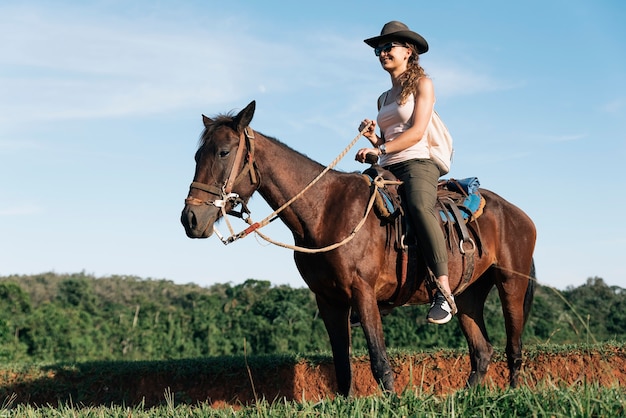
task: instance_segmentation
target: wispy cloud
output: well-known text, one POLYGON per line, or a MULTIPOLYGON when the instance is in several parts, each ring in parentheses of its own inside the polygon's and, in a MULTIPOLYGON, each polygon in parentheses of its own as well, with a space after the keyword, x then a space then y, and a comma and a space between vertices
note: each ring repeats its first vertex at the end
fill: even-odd
POLYGON ((613 114, 621 113, 624 109, 626 106, 626 99, 622 98, 617 98, 613 100, 606 103, 602 106, 602 110, 608 113, 613 114))
POLYGON ((40 149, 42 148, 41 143, 33 140, 11 139, 0 139, 0 153, 5 152, 17 151, 22 150, 29 150, 40 149))
POLYGON ((490 165, 506 162, 523 160, 531 158, 534 155, 528 151, 506 152, 499 152, 496 151, 492 152, 487 152, 465 154, 471 156, 471 164, 481 165, 485 164, 490 165))
POLYGON ((464 68, 458 67, 454 64, 440 64, 434 63, 432 72, 434 80, 437 84, 437 91, 439 96, 451 96, 470 95, 479 93, 508 90, 517 89, 523 87, 525 83, 522 81, 513 81, 500 80, 485 74, 478 73, 470 68, 464 68))
MULTIPOLYGON (((41 120, 63 120, 128 116, 167 112, 185 107, 230 102, 249 98, 251 93, 265 94, 290 89, 317 89, 329 83, 342 84, 347 90, 342 94, 355 95, 370 82, 384 79, 372 58, 355 46, 354 35, 307 31, 288 39, 277 39, 253 26, 256 22, 233 22, 229 19, 216 19, 209 25, 204 22, 192 22, 183 29, 158 18, 139 21, 133 17, 97 15, 78 8, 62 14, 40 6, 36 8, 0 8, 0 37, 5 40, 0 57, 0 92, 13 100, 0 102, 0 124, 6 125, 41 120)), ((454 95, 513 88, 510 84, 481 75, 459 65, 435 64, 439 95, 454 95)))
POLYGON ((219 102, 258 88, 271 86, 273 81, 262 78, 265 72, 261 66, 256 66, 257 72, 252 74, 249 69, 257 56, 273 46, 251 38, 244 33, 222 30, 216 24, 205 28, 190 26, 185 34, 157 25, 141 25, 129 20, 108 21, 100 16, 98 21, 90 21, 90 16, 59 15, 47 10, 0 9, 0 34, 5 40, 0 57, 0 89, 5 97, 11 97, 12 101, 4 100, 0 105, 0 123, 12 123, 30 120, 90 118, 162 112, 199 103, 219 102), (249 53, 231 53, 237 45, 245 45, 249 53))
POLYGON ((2 208, 0 208, 0 216, 4 217, 15 216, 23 216, 28 215, 39 214, 43 212, 42 208, 38 206, 30 204, 22 204, 24 205, 19 205, 2 208))
POLYGON ((581 140, 587 137, 589 135, 582 133, 578 134, 572 134, 550 135, 542 135, 538 138, 543 141, 554 142, 569 142, 581 140))

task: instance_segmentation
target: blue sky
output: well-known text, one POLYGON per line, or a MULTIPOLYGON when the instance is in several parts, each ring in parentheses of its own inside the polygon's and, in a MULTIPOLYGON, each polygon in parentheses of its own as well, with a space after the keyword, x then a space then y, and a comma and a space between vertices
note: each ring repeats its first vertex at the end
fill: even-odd
MULTIPOLYGON (((622 169, 626 153, 626 2, 569 0, 512 2, 412 2, 145 1, 35 1, 0 2, 0 275, 48 272, 131 275, 203 285, 256 279, 303 287, 290 252, 251 236, 225 247, 217 238, 190 240, 178 220, 194 171, 193 157, 202 128, 201 116, 242 109, 252 100, 258 101, 252 128, 277 138, 323 164, 331 163, 353 138, 360 120, 376 115, 376 98, 390 83, 364 39, 376 35, 386 21, 401 20, 428 39, 431 48, 421 62, 435 83, 438 111, 454 136, 456 153, 450 177, 478 176, 483 187, 491 189, 525 210, 537 224, 538 239, 535 257, 540 283, 561 288, 583 284, 588 277, 601 276, 608 284, 626 287, 626 227, 622 219, 626 201, 622 169)), ((276 221, 263 231, 277 240, 292 242, 287 229, 276 221)), ((252 217, 258 221, 272 212, 258 195, 251 201, 252 217)), ((350 153, 337 167, 344 171, 363 170, 350 153)), ((368 143, 363 139, 354 150, 368 143)))

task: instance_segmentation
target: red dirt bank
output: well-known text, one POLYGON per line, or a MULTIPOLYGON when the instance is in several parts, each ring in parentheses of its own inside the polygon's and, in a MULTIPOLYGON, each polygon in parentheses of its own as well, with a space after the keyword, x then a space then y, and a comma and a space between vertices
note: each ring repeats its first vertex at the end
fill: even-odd
MULTIPOLYGON (((58 401, 89 405, 124 404, 128 406, 143 404, 147 407, 164 403, 166 390, 174 395, 176 402, 194 403, 207 401, 216 406, 254 402, 255 396, 260 399, 315 400, 334 396, 336 385, 331 361, 314 364, 302 360, 294 364, 257 368, 251 361, 249 370, 243 367, 207 372, 198 368, 181 374, 179 365, 174 364, 170 369, 146 367, 138 374, 125 374, 122 369, 118 374, 96 369, 79 375, 49 371, 43 376, 31 379, 8 372, 0 372, 0 395, 4 398, 16 394, 14 403, 47 404, 55 405, 58 401)), ((554 352, 537 352, 525 356, 521 377, 521 383, 533 387, 540 383, 567 385, 596 382, 602 385, 626 385, 626 348, 606 346, 600 349, 554 352)), ((392 356, 397 393, 409 389, 440 395, 446 394, 464 387, 469 371, 469 356, 443 352, 438 353, 392 356)), ((356 396, 375 395, 380 390, 372 378, 368 358, 355 358, 353 362, 354 392, 356 396)), ((487 375, 486 384, 502 388, 508 387, 508 372, 505 361, 501 359, 493 363, 487 375)))

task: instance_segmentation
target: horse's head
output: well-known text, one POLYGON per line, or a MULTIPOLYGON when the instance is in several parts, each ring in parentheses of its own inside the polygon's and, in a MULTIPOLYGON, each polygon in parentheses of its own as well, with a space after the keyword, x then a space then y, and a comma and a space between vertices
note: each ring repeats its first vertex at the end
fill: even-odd
POLYGON ((213 234, 215 221, 239 204, 244 205, 255 190, 257 181, 253 158, 253 134, 249 126, 255 112, 255 101, 252 101, 249 105, 235 116, 223 115, 213 119, 202 115, 205 128, 201 138, 200 145, 195 155, 196 166, 195 175, 180 219, 189 238, 207 238, 213 234))

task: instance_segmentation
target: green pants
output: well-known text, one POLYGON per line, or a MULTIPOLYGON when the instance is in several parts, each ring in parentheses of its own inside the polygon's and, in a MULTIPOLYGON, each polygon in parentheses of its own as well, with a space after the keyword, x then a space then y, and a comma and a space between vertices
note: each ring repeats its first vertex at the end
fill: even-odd
POLYGON ((448 274, 448 254, 444 237, 435 208, 439 170, 434 162, 429 159, 413 159, 386 167, 403 183, 400 189, 403 205, 413 228, 420 247, 425 257, 428 266, 436 277, 448 274))

